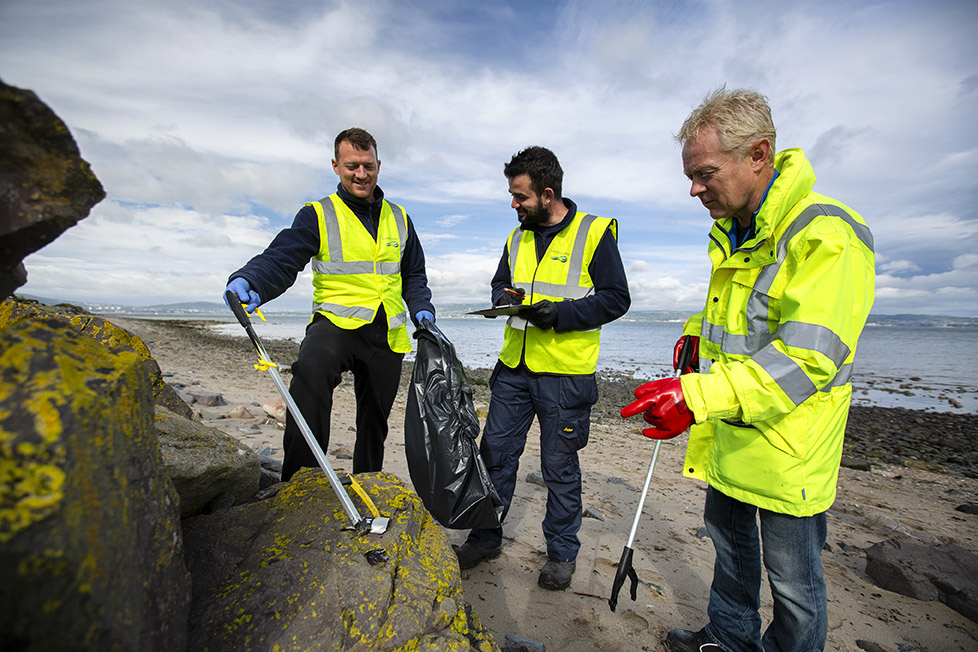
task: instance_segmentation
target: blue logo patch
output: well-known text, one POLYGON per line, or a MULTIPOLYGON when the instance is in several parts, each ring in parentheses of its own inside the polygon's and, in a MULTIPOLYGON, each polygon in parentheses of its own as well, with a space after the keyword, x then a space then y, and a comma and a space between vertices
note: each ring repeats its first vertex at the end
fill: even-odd
POLYGON ((390 247, 399 248, 399 241, 396 239, 388 239, 385 243, 387 247, 390 247))

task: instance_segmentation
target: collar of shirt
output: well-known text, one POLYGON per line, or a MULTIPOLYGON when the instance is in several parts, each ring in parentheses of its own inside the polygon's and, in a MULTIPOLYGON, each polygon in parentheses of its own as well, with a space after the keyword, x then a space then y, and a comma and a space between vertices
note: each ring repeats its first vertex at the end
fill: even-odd
POLYGON ((375 187, 374 196, 374 201, 369 201, 352 195, 343 188, 341 184, 337 184, 337 192, 339 196, 361 220, 369 218, 375 221, 379 221, 380 210, 384 196, 382 189, 378 186, 375 187))
POLYGON ((761 202, 757 210, 753 212, 749 228, 743 229, 735 218, 733 221, 730 236, 735 249, 740 246, 755 234, 756 226, 756 217, 764 203, 774 182, 779 177, 779 172, 775 168, 772 178, 764 192, 761 202))

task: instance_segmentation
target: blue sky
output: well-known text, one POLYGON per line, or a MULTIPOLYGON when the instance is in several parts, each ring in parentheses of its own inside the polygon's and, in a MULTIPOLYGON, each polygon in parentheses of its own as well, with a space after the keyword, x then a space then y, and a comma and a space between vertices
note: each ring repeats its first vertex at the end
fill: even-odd
MULTIPOLYGON (((343 128, 360 125, 375 134, 382 163, 380 183, 389 197, 406 207, 422 238, 435 303, 488 302, 488 282, 515 219, 501 166, 526 145, 545 145, 557 154, 565 171, 564 192, 584 210, 616 219, 635 309, 698 310, 706 297, 708 214, 690 197, 673 134, 707 92, 720 85, 755 88, 769 97, 778 131, 777 148, 801 147, 814 163, 818 191, 837 198, 864 215, 875 235, 878 279, 874 312, 978 316, 978 38, 978 5, 972 2, 847 2, 789 3, 730 0, 675 2, 571 2, 325 1, 249 2, 6 0, 0 4, 0 80, 35 92, 66 122, 109 195, 86 219, 25 261, 30 279, 17 292, 84 302, 145 305, 220 299, 228 274, 259 252, 303 204, 333 192, 332 139, 343 128)), ((307 309, 311 296, 308 267, 292 289, 268 308, 307 309)))

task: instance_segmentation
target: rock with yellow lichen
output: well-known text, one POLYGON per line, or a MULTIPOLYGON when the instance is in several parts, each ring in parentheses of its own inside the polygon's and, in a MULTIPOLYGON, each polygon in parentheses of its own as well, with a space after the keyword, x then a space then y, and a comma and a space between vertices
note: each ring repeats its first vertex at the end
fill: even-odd
POLYGON ((100 343, 63 319, 45 317, 13 321, 0 330, 0 614, 0 650, 184 650, 190 606, 190 580, 184 562, 177 493, 166 475, 155 433, 152 385, 137 351, 116 341, 100 343))
MULTIPOLYGON (((281 651, 490 651, 499 649, 464 600, 458 564, 444 531, 436 524, 415 493, 390 474, 376 473, 355 476, 382 515, 391 517, 385 534, 359 534, 346 528, 348 519, 321 469, 305 469, 266 499, 183 521, 187 562, 194 578, 189 650, 281 651)), ((367 506, 351 491, 360 512, 369 514, 367 506)))
POLYGON ((125 346, 134 350, 138 357, 140 364, 152 382, 152 390, 155 403, 164 407, 185 418, 192 418, 193 412, 191 408, 163 378, 160 368, 141 338, 123 329, 100 317, 86 314, 65 315, 51 312, 43 305, 22 302, 10 298, 0 302, 0 329, 21 321, 47 318, 63 320, 74 329, 101 343, 111 346, 125 346))

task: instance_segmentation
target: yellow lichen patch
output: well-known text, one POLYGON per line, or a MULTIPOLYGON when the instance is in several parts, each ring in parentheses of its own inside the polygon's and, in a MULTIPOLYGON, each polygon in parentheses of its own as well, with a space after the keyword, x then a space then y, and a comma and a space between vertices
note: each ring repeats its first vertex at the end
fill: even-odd
POLYGON ((0 543, 8 541, 19 532, 46 517, 56 510, 62 501, 65 478, 64 472, 55 465, 25 462, 4 456, 0 461, 0 543))
MULTIPOLYGON (((260 563, 260 567, 265 567, 271 564, 279 561, 288 559, 287 551, 291 542, 291 538, 281 533, 277 533, 274 541, 271 545, 264 547, 264 558, 260 563)), ((261 586, 259 581, 255 586, 261 586)))

